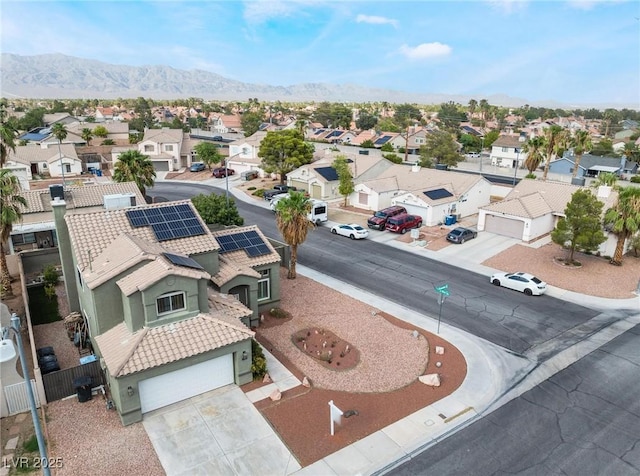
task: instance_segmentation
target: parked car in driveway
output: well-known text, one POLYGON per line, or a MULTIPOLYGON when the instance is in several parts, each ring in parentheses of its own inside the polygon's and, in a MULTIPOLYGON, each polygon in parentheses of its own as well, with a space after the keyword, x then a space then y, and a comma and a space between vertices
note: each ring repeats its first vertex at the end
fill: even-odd
POLYGON ((201 162, 196 162, 192 163, 189 170, 192 172, 197 172, 205 170, 205 164, 201 162))
POLYGON ((368 227, 373 229, 384 230, 386 225, 387 219, 400 214, 407 213, 407 211, 404 207, 400 206, 392 206, 375 212, 373 216, 368 219, 367 222, 368 227))
POLYGON ((527 295, 540 295, 545 293, 547 288, 547 284, 536 277, 529 273, 521 272, 510 273, 500 272, 492 275, 490 281, 493 285, 505 287, 514 290, 522 292, 527 295))
POLYGON ((420 228, 422 225, 422 216, 406 214, 401 214, 388 218, 386 222, 385 229, 392 232, 405 234, 407 230, 414 228, 420 228))
POLYGON ((292 191, 297 191, 297 187, 281 184, 276 184, 271 190, 266 190, 263 194, 263 198, 268 201, 269 201, 277 195, 283 194, 292 191))
POLYGON ((353 240, 367 238, 368 234, 368 230, 357 224, 340 224, 332 227, 330 233, 348 237, 353 240))
POLYGON ((213 168, 212 175, 213 176, 217 178, 222 178, 228 176, 234 175, 235 174, 235 170, 228 168, 223 167, 219 167, 214 169, 213 168))
POLYGON ((447 234, 446 239, 449 242, 461 244, 468 240, 473 239, 477 237, 477 231, 468 228, 458 227, 453 230, 447 234))

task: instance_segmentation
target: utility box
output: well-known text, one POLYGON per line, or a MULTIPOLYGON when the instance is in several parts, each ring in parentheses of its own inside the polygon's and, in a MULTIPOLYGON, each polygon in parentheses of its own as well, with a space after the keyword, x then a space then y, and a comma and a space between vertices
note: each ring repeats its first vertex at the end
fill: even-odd
POLYGON ((104 209, 118 209, 132 207, 136 205, 136 201, 135 194, 131 193, 126 194, 120 194, 104 195, 103 199, 104 209))
POLYGON ((457 217, 454 215, 447 215, 445 218, 445 225, 448 226, 455 224, 457 221, 457 217))

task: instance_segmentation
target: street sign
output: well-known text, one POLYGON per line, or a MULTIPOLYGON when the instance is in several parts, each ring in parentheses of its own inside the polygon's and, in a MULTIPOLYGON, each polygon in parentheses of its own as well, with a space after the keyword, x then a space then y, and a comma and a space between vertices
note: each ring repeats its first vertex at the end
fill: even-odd
POLYGON ((435 290, 439 293, 445 296, 449 296, 450 294, 449 290, 448 289, 448 284, 443 284, 445 285, 438 286, 434 286, 435 290))

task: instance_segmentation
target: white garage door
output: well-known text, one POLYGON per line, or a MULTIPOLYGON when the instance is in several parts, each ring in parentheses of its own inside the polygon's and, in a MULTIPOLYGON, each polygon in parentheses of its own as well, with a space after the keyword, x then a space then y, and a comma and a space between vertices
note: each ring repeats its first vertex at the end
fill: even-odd
POLYGON ((169 161, 165 161, 157 160, 158 161, 153 161, 153 166, 155 171, 169 171, 169 161))
POLYGON ((485 231, 501 235, 519 239, 523 239, 524 222, 519 220, 487 214, 485 221, 485 231))
POLYGON ((141 412, 145 413, 206 392, 234 382, 234 376, 232 354, 228 354, 223 356, 162 375, 139 381, 139 391, 141 403, 141 412))

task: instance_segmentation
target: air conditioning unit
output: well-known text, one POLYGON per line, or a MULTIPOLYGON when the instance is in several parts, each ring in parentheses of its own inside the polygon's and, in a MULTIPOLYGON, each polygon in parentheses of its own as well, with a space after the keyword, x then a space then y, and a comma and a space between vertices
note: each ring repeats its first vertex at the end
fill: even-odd
POLYGON ((120 194, 104 195, 103 200, 103 204, 105 209, 118 209, 127 208, 131 207, 136 206, 136 199, 134 193, 128 193, 124 194, 120 194))

